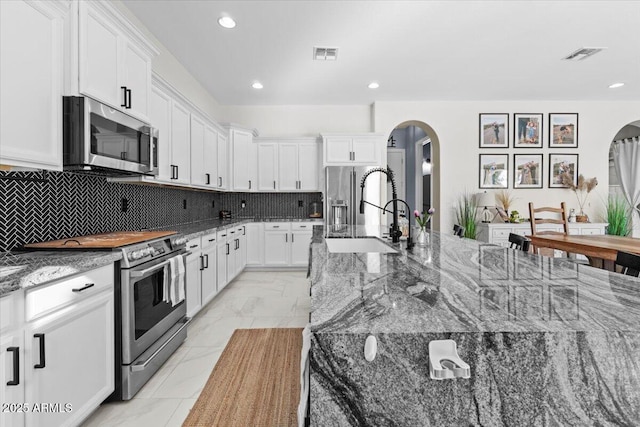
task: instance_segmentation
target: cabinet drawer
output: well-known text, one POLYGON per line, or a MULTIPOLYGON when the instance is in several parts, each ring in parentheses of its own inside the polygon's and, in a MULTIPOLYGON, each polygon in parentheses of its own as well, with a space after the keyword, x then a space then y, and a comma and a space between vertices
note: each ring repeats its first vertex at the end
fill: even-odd
POLYGON ((217 231, 217 239, 218 243, 225 242, 227 239, 230 233, 228 232, 231 231, 227 228, 225 229, 221 229, 217 231))
POLYGON ((49 284, 31 290, 27 290, 25 296, 25 316, 27 322, 53 310, 89 297, 108 289, 113 290, 114 282, 114 268, 112 264, 106 266, 56 281, 53 281, 49 284))
POLYGON ((581 234, 584 235, 599 235, 603 234, 601 229, 599 228, 582 228, 581 230, 581 234))
POLYGON ((217 238, 217 232, 212 232, 214 233, 207 234, 201 237, 201 249, 206 249, 211 246, 216 244, 217 238))
POLYGON ((505 229, 496 229, 492 230, 492 236, 494 240, 503 238, 504 239, 508 239, 509 234, 513 231, 510 229, 505 229))
POLYGON ((268 222, 264 224, 264 227, 265 231, 273 230, 278 231, 278 230, 283 231, 288 231, 290 228, 290 223, 284 222, 268 222))
POLYGON ((192 239, 191 238, 188 242, 187 240, 186 246, 187 250, 191 251, 192 252, 199 251, 201 248, 201 241, 200 237, 192 239))
POLYGON ((312 232, 313 228, 313 226, 317 224, 313 222, 296 222, 291 224, 291 230, 294 231, 307 231, 312 232))

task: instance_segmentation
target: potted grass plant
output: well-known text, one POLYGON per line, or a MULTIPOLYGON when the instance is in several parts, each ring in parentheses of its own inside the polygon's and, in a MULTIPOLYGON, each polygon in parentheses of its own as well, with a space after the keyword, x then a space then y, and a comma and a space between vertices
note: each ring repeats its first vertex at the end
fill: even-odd
POLYGON ((476 239, 477 235, 477 205, 473 194, 466 192, 459 197, 455 207, 457 224, 464 228, 465 232, 464 237, 472 239, 476 239))
POLYGON ((631 209, 625 198, 615 194, 609 194, 606 206, 606 220, 608 224, 607 229, 607 235, 628 236, 631 231, 631 223, 630 219, 631 215, 631 209))

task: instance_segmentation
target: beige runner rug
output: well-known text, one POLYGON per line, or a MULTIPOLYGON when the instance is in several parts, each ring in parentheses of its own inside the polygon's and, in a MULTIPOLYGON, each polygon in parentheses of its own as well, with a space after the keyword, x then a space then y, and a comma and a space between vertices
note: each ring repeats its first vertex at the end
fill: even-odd
POLYGON ((297 407, 299 403, 300 387, 300 361, 302 345, 302 328, 273 328, 271 329, 239 329, 234 332, 212 372, 203 390, 184 423, 182 427, 203 426, 249 426, 280 427, 297 426, 297 407))

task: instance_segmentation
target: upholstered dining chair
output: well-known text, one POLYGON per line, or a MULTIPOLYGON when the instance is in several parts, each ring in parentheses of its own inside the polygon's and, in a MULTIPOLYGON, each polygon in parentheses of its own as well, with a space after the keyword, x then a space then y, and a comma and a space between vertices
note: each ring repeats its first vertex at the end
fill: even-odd
POLYGON ((461 226, 456 224, 453 227, 454 235, 459 236, 457 237, 463 238, 465 233, 465 229, 461 226))
POLYGON ((615 264, 622 267, 622 273, 629 276, 639 277, 640 271, 640 256, 635 254, 619 251, 616 258, 615 264))
POLYGON ((510 248, 525 251, 523 252, 528 252, 530 248, 531 241, 525 237, 514 233, 510 233, 508 239, 510 243, 510 248))

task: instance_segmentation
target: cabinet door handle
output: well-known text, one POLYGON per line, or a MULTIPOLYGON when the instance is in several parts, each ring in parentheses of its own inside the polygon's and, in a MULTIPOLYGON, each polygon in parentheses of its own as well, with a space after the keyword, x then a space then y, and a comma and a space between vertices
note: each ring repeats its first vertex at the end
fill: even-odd
POLYGON ((294 235, 292 232, 292 243, 294 243, 294 235))
POLYGON ((246 235, 246 226, 243 226, 243 235, 246 235))
POLYGON ((221 187, 222 187, 222 177, 218 177, 219 182, 218 186, 221 187))
POLYGON ((130 89, 126 89, 126 91, 125 95, 129 95, 125 97, 126 104, 128 104, 124 107, 127 109, 131 109, 131 104, 132 90, 130 89), (127 102, 127 98, 128 96, 128 100, 127 102))
POLYGON ((274 179, 273 184, 273 188, 276 189, 276 182, 274 179))
POLYGON ((75 293, 81 292, 94 286, 96 285, 93 283, 88 283, 83 286, 84 287, 78 288, 74 288, 73 287, 72 292, 77 292, 75 293))
POLYGON ((229 255, 230 251, 230 247, 229 243, 226 243, 226 255, 229 255))
POLYGON ((122 102, 121 107, 127 107, 127 90, 126 86, 121 86, 122 91, 122 102))
POLYGON ((209 185, 210 183, 210 174, 208 173, 204 174, 206 175, 206 184, 209 185))
POLYGON ((200 271, 204 270, 206 268, 204 262, 204 256, 200 255, 200 262, 201 266, 200 267, 200 271))
POLYGON ((288 233, 286 233, 285 236, 285 242, 288 242, 288 233))
POLYGON ((174 179, 178 179, 179 177, 179 165, 177 165, 175 166, 176 172, 176 178, 174 179))
POLYGON ((12 356, 13 361, 12 366, 13 364, 13 380, 6 382, 7 386, 14 386, 19 385, 20 381, 19 349, 19 347, 8 347, 7 352, 13 352, 13 358, 12 356))
POLYGON ((40 369, 45 368, 46 364, 45 357, 45 334, 43 333, 34 334, 34 338, 37 338, 39 341, 39 363, 34 365, 35 370, 36 369, 40 369))
POLYGON ((204 256, 206 263, 204 268, 209 268, 209 261, 208 254, 205 254, 204 256))
POLYGON ((247 188, 251 189, 252 185, 251 180, 249 180, 249 187, 247 188))

